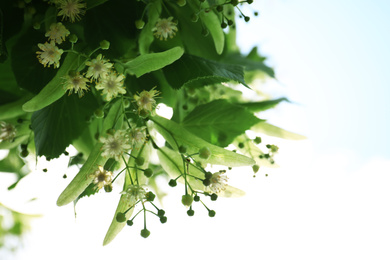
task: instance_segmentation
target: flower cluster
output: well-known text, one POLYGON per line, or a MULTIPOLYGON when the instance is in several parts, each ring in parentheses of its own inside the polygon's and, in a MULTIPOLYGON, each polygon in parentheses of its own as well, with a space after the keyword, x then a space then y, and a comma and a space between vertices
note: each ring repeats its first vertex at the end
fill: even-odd
POLYGON ((170 18, 159 18, 155 26, 152 30, 154 34, 154 36, 160 40, 166 40, 169 38, 173 38, 178 30, 177 26, 177 23, 172 21, 173 19, 173 17, 168 17, 170 18))
POLYGON ((134 98, 138 107, 138 114, 146 116, 152 114, 156 106, 156 100, 154 99, 159 93, 160 92, 154 89, 156 88, 154 88, 149 91, 144 90, 140 93, 136 95, 134 95, 134 98))
POLYGON ((89 177, 93 177, 93 183, 97 186, 99 190, 104 187, 107 186, 111 185, 112 177, 112 172, 110 171, 105 170, 102 166, 98 166, 98 170, 97 170, 89 177))
POLYGON ((102 151, 103 149, 102 156, 106 157, 113 158, 117 161, 120 161, 123 154, 131 148, 128 137, 126 131, 122 130, 118 130, 113 134, 109 134, 108 133, 106 137, 100 137, 99 141, 103 144, 102 151))
POLYGON ((125 190, 120 193, 126 196, 126 200, 129 206, 130 207, 134 206, 139 200, 141 200, 145 199, 146 192, 144 188, 142 186, 138 185, 129 185, 125 190))
POLYGON ((13 141, 16 136, 17 131, 16 130, 15 126, 9 123, 2 121, 0 121, 0 142, 3 141, 13 141))
POLYGON ((73 22, 81 20, 80 16, 85 14, 86 3, 84 3, 80 0, 56 0, 55 3, 56 3, 59 10, 58 14, 56 15, 61 16, 62 16, 62 20, 66 19, 73 23, 73 22))

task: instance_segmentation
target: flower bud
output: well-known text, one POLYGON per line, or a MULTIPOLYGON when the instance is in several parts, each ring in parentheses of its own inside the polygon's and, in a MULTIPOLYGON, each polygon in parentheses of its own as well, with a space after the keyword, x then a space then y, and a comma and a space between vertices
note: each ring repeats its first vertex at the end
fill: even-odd
POLYGON ((185 195, 183 195, 182 198, 182 204, 186 206, 190 206, 191 205, 193 201, 193 197, 191 195, 187 194, 185 195))
POLYGON ((100 45, 101 49, 106 50, 108 50, 110 47, 110 42, 106 40, 104 40, 100 42, 100 45))

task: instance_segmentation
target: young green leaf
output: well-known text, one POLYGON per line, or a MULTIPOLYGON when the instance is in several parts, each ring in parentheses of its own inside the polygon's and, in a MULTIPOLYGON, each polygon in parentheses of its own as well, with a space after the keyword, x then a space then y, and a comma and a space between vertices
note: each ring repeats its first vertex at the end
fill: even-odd
POLYGON ((136 58, 124 64, 126 69, 129 74, 134 74, 139 77, 145 74, 162 68, 173 63, 173 62, 177 60, 183 55, 184 51, 181 47, 175 47, 164 52, 147 54, 142 54, 136 58))
POLYGON ((173 88, 178 89, 182 87, 198 87, 218 83, 232 81, 238 82, 249 88, 249 86, 245 83, 244 76, 243 67, 238 65, 228 64, 221 63, 213 60, 210 60, 188 54, 184 54, 181 58, 170 65, 165 67, 163 70, 167 80, 173 88))
POLYGON ((288 131, 273 125, 269 124, 265 122, 261 122, 251 127, 251 130, 258 132, 263 133, 267 135, 281 138, 289 140, 301 140, 306 139, 306 137, 302 135, 288 131))
POLYGON ((26 94, 26 95, 19 99, 19 100, 9 103, 0 106, 0 120, 5 120, 15 118, 23 115, 27 113, 22 109, 22 106, 27 100, 31 99, 32 96, 28 94, 26 94))
MULTIPOLYGON (((206 147, 210 148, 211 153, 210 157, 204 162, 217 165, 223 165, 232 167, 253 165, 255 163, 252 159, 247 157, 222 148, 209 143, 201 138, 193 134, 178 124, 172 121, 158 116, 155 116, 149 119, 155 123, 154 125, 157 130, 174 149, 178 151, 180 145, 184 145, 188 147, 187 153, 191 154, 198 153, 199 149, 206 147)), ((198 159, 201 160, 198 156, 193 156, 198 159)))
POLYGON ((102 151, 101 149, 103 145, 102 143, 97 143, 89 156, 87 160, 82 167, 79 172, 65 189, 60 195, 57 201, 57 206, 63 206, 75 200, 88 186, 92 182, 94 177, 93 172, 97 170, 99 165, 103 165, 108 159, 101 156, 102 151))
POLYGON ((27 112, 33 112, 44 108, 53 103, 59 99, 64 95, 66 91, 63 87, 63 83, 64 81, 63 77, 67 75, 70 70, 74 70, 78 68, 80 64, 84 62, 85 58, 73 53, 68 53, 63 63, 57 73, 55 77, 34 97, 23 105, 23 110, 27 112))
POLYGON ((255 113, 253 112, 258 112, 262 111, 267 110, 274 107, 280 103, 280 102, 285 101, 289 102, 290 101, 286 98, 278 98, 280 99, 268 100, 257 102, 238 103, 236 104, 243 107, 244 107, 249 111, 255 113))
POLYGON ((225 40, 225 36, 223 31, 221 27, 221 23, 219 18, 218 17, 214 12, 210 11, 211 12, 202 12, 200 13, 200 17, 206 27, 209 31, 213 39, 216 51, 218 54, 222 54, 222 53, 224 49, 225 40))
POLYGON ((188 130, 207 141, 214 144, 224 147, 229 145, 233 141, 235 137, 242 134, 253 125, 262 121, 244 108, 230 103, 225 100, 221 99, 219 100, 215 100, 209 103, 197 106, 192 112, 186 116, 181 124, 183 126, 188 130))
POLYGON ((149 50, 150 46, 154 40, 154 36, 152 30, 154 27, 161 13, 162 6, 162 2, 161 0, 157 0, 155 1, 154 1, 149 4, 148 13, 148 21, 142 30, 140 34, 138 44, 139 42, 139 50, 141 54, 145 54, 149 53, 149 50))

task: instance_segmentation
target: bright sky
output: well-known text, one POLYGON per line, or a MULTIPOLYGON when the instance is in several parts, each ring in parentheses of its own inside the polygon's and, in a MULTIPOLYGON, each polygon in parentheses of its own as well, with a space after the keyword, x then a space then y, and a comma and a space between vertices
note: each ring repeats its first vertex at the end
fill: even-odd
MULTIPOLYGON (((288 259, 310 260, 315 259, 389 259, 390 230, 389 191, 390 156, 389 140, 390 127, 388 121, 389 104, 388 61, 390 57, 390 2, 361 0, 324 1, 302 0, 255 0, 253 7, 260 12, 260 17, 246 25, 247 29, 239 38, 245 50, 258 44, 262 53, 269 57, 269 64, 276 68, 277 80, 269 82, 265 88, 279 95, 285 95, 298 104, 284 104, 274 112, 263 115, 277 125, 307 135, 309 140, 294 142, 269 138, 268 142, 280 144, 279 161, 282 169, 264 170, 254 179, 246 167, 229 175, 229 181, 247 192, 247 196, 237 199, 221 199, 215 203, 207 203, 218 213, 212 220, 199 205, 193 218, 187 217, 185 209, 178 200, 181 189, 170 189, 174 194, 168 197, 164 205, 167 210, 168 222, 162 226, 157 219, 148 221, 151 236, 145 240, 139 236, 140 226, 126 227, 108 247, 101 247, 101 243, 116 206, 117 194, 108 196, 104 193, 78 202, 78 219, 74 219, 72 205, 61 208, 55 206, 56 197, 66 184, 61 178, 63 169, 57 168, 58 175, 44 174, 39 170, 47 166, 42 164, 33 178, 36 184, 22 184, 21 187, 36 187, 35 193, 50 194, 41 200, 41 205, 51 205, 45 209, 47 215, 33 222, 32 232, 25 241, 25 249, 15 259, 70 260, 85 257, 98 260, 116 257, 127 259, 145 258, 194 259, 245 259, 283 260, 288 259)), ((21 204, 30 195, 19 192, 10 196, 17 196, 21 204)), ((1 184, 0 191, 7 186, 5 181, 1 184)), ((5 193, 0 192, 0 197, 4 199, 5 193)))

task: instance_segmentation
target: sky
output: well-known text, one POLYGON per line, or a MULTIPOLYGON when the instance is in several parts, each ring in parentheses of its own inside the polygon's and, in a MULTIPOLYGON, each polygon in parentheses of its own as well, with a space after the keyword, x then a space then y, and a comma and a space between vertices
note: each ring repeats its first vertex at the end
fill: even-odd
MULTIPOLYGON (((281 149, 277 158, 280 169, 262 169, 255 179, 247 167, 229 174, 229 183, 246 191, 246 197, 231 199, 219 199, 217 203, 207 202, 218 213, 214 219, 198 206, 194 218, 187 217, 184 208, 175 200, 182 193, 177 189, 170 189, 164 207, 171 210, 166 224, 162 225, 157 220, 149 221, 152 234, 146 241, 139 236, 140 226, 125 228, 109 246, 101 247, 102 240, 115 208, 118 194, 100 194, 79 202, 75 221, 72 205, 59 208, 55 206, 56 196, 67 184, 61 179, 64 165, 56 167, 57 175, 43 175, 41 168, 49 167, 43 162, 29 180, 21 184, 21 189, 30 193, 7 195, 17 197, 20 205, 30 196, 39 195, 45 217, 35 219, 32 224, 32 230, 25 240, 25 248, 10 260, 31 259, 68 259, 120 257, 126 259, 166 257, 173 259, 262 259, 266 260, 293 259, 307 260, 318 259, 389 259, 390 228, 389 191, 390 176, 389 126, 388 119, 390 93, 388 79, 390 35, 390 1, 346 0, 311 1, 307 0, 255 0, 252 9, 242 9, 246 12, 259 11, 261 16, 238 28, 243 29, 238 40, 245 52, 257 44, 261 53, 268 57, 268 64, 276 69, 276 80, 270 80, 260 87, 276 96, 286 96, 293 102, 283 104, 273 111, 262 115, 272 123, 309 137, 302 141, 286 141, 276 138, 265 138, 268 142, 278 144, 281 149), (41 187, 32 190, 27 187, 41 187)), ((7 186, 7 180, 2 180, 0 191, 7 186)), ((69 172, 69 181, 74 173, 69 172)))

